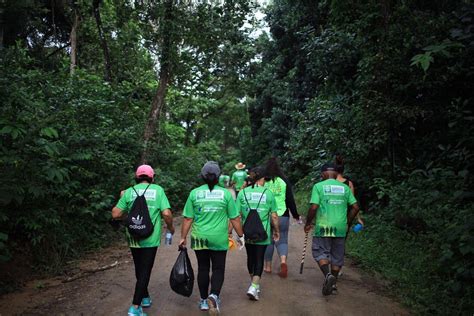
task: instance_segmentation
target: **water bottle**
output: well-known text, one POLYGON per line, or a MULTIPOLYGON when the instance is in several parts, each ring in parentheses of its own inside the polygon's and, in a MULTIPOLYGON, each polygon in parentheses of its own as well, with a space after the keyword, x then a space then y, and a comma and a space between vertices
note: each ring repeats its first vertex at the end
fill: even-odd
POLYGON ((172 241, 172 233, 168 231, 167 230, 165 237, 165 245, 171 245, 172 241))
POLYGON ((355 225, 354 224, 353 231, 357 233, 361 231, 362 230, 364 226, 361 224, 359 223, 355 225))

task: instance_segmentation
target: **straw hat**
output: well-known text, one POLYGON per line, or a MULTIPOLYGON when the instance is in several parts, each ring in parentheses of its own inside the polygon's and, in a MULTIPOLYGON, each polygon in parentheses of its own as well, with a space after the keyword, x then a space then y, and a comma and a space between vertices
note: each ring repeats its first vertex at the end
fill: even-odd
POLYGON ((240 170, 245 168, 247 166, 241 162, 240 162, 236 164, 235 167, 236 169, 240 170))

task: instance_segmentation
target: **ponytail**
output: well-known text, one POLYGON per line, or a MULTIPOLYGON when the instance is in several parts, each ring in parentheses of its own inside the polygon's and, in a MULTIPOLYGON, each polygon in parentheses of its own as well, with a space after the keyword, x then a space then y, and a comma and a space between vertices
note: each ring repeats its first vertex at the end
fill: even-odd
POLYGON ((212 191, 217 183, 218 183, 218 177, 214 174, 209 173, 205 175, 207 176, 203 176, 204 183, 205 182, 208 186, 210 191, 212 191))

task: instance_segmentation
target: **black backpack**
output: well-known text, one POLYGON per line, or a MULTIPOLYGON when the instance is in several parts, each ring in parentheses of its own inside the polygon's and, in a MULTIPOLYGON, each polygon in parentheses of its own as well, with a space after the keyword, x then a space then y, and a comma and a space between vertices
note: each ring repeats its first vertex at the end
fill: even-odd
POLYGON ((262 193, 262 194, 256 208, 251 209, 244 190, 243 194, 249 209, 249 213, 244 224, 243 228, 244 234, 246 239, 253 242, 263 241, 267 239, 268 237, 267 233, 263 226, 263 224, 258 213, 258 208, 260 203, 263 196, 266 191, 266 188, 262 193))
POLYGON ((147 238, 153 233, 154 229, 150 216, 145 196, 146 191, 150 185, 149 184, 141 196, 140 196, 133 186, 132 188, 137 196, 134 202, 128 215, 127 221, 127 225, 128 231, 132 237, 138 240, 147 238))

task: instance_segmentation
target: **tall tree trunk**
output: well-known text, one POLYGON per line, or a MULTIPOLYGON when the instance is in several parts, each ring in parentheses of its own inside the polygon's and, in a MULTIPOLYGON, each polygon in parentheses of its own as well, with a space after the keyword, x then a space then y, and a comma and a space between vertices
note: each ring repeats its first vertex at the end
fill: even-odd
POLYGON ((98 31, 98 33, 104 57, 104 79, 109 82, 111 82, 112 78, 111 71, 111 66, 109 50, 107 42, 103 31, 100 13, 100 4, 101 0, 93 0, 93 12, 95 19, 98 31))
POLYGON ((0 49, 4 48, 3 47, 3 43, 4 25, 4 20, 3 18, 5 9, 4 8, 5 4, 5 0, 0 0, 0 49))
POLYGON ((174 49, 174 45, 172 37, 172 22, 173 0, 167 0, 165 3, 165 10, 163 18, 162 27, 163 44, 162 45, 162 53, 160 59, 160 63, 161 67, 160 72, 159 86, 152 103, 151 109, 149 113, 147 122, 144 130, 144 134, 143 138, 144 142, 144 148, 142 153, 141 162, 146 164, 150 158, 150 144, 151 140, 159 126, 159 119, 162 111, 165 105, 165 100, 171 73, 172 54, 174 49))
POLYGON ((75 71, 75 69, 77 65, 77 31, 79 24, 79 13, 75 3, 73 0, 72 4, 74 15, 74 19, 72 27, 70 34, 71 52, 70 55, 70 74, 73 75, 75 71))

